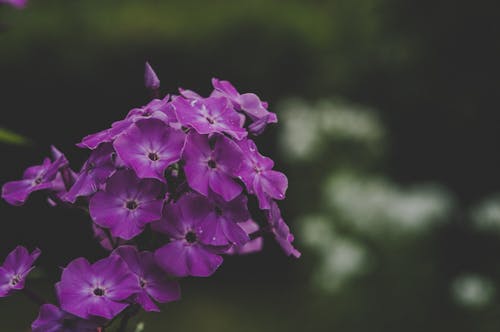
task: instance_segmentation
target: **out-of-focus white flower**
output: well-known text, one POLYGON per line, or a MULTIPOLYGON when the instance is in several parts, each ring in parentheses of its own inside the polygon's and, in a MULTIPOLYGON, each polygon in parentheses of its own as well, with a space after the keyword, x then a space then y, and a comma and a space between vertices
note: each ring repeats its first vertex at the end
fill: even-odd
POLYGON ((282 104, 279 112, 283 125, 280 138, 281 144, 287 156, 296 159, 310 159, 316 157, 328 146, 327 142, 336 141, 345 141, 352 142, 371 148, 379 147, 384 136, 384 129, 373 111, 361 107, 338 101, 322 101, 313 106, 299 100, 291 100, 282 104))
POLYGON ((446 218, 450 213, 453 205, 451 195, 442 189, 432 185, 415 187, 408 189, 402 189, 384 179, 370 178, 362 178, 342 173, 331 178, 325 185, 325 196, 328 204, 333 211, 347 223, 357 230, 371 234, 385 236, 393 232, 399 232, 413 233, 426 230, 437 222, 446 218))
POLYGON ((470 274, 472 275, 463 275, 456 278, 451 285, 451 294, 455 302, 459 305, 471 308, 480 308, 486 306, 492 302, 495 292, 495 287, 492 281, 482 276, 470 274))
POLYGON ((486 199, 479 204, 479 205, 472 209, 471 214, 471 218, 475 226, 479 229, 488 231, 492 231, 500 233, 500 196, 495 196, 486 199))
POLYGON ((368 269, 368 254, 364 246, 351 239, 341 236, 334 231, 332 223, 327 218, 320 216, 310 216, 305 218, 301 221, 303 242, 307 246, 319 256, 319 264, 313 272, 313 282, 324 291, 333 292, 337 291, 343 286, 352 278, 359 275, 368 269))

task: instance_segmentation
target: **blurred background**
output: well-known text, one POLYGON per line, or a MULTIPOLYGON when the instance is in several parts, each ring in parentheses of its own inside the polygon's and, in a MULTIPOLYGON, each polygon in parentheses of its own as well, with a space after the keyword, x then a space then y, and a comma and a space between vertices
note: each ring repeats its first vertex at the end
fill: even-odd
MULTIPOLYGON (((500 327, 500 144, 499 88, 500 28, 497 5, 488 1, 462 2, 447 0, 336 0, 170 1, 32 0, 24 11, 0 5, 0 133, 1 165, 0 184, 20 177, 27 166, 41 162, 52 143, 65 152, 77 170, 89 153, 74 146, 84 135, 101 130, 149 100, 142 79, 144 62, 148 59, 160 77, 164 93, 175 93, 178 86, 209 94, 211 77, 229 80, 242 92, 256 92, 281 119, 258 139, 262 152, 276 159, 276 168, 286 173, 290 181, 286 200, 280 205, 303 255, 298 261, 285 256, 269 238, 262 254, 229 258, 212 278, 182 281, 183 300, 166 306, 161 314, 140 315, 134 322, 144 322, 144 331, 387 331, 498 331, 500 327)), ((33 195, 22 209, 0 202, 0 261, 18 243, 42 248, 39 273, 31 282, 53 298, 51 283, 60 277, 54 266, 64 266, 78 255, 97 259, 104 254, 93 241, 88 218, 78 211, 49 208, 42 195, 33 195)), ((37 314, 37 308, 19 295, 0 300, 2 331, 26 331, 37 314)))

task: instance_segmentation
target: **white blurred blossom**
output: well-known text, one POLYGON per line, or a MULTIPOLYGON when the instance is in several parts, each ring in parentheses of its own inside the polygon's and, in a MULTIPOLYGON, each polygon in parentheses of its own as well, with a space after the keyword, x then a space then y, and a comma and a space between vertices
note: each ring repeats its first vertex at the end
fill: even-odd
POLYGON ((364 145, 370 148, 379 146, 384 134, 384 129, 373 111, 361 107, 338 101, 322 101, 314 105, 310 105, 300 100, 291 100, 281 105, 279 114, 283 125, 280 138, 281 144, 287 156, 297 159, 309 159, 319 155, 321 151, 327 147, 329 141, 344 140, 364 145))
POLYGON ((325 291, 334 292, 338 290, 347 283, 350 279, 359 275, 368 269, 368 254, 364 246, 353 240, 347 237, 336 234, 331 223, 327 218, 319 216, 310 216, 305 218, 301 221, 303 242, 307 246, 313 251, 315 251, 319 259, 319 263, 313 272, 313 279, 316 285, 325 291))
POLYGON ((495 294, 495 287, 492 281, 482 276, 470 274, 472 275, 463 275, 456 278, 451 285, 451 294, 454 301, 459 305, 471 308, 479 308, 484 307, 491 303, 495 294))
POLYGON ((480 203, 476 207, 472 209, 471 214, 471 218, 474 225, 479 229, 488 231, 492 231, 500 233, 500 196, 494 196, 486 199, 480 203))
POLYGON ((415 187, 407 189, 400 188, 384 179, 372 178, 363 178, 341 173, 334 176, 327 182, 324 189, 327 203, 331 209, 347 223, 359 231, 383 236, 392 232, 402 232, 413 233, 422 231, 445 219, 451 212, 453 204, 451 196, 444 190, 432 185, 415 187))

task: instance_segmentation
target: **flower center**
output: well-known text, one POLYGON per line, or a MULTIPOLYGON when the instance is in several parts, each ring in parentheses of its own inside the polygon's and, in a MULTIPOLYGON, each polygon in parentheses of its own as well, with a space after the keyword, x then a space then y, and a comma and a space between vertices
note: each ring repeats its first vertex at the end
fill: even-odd
POLYGON ((221 216, 223 213, 222 214, 222 209, 218 206, 215 207, 215 212, 217 216, 221 216))
POLYGON ((206 119, 209 124, 214 124, 215 122, 216 121, 212 118, 207 116, 206 119))
POLYGON ((197 241, 197 237, 196 233, 192 232, 194 231, 190 231, 186 233, 185 238, 188 243, 193 243, 197 241))
POLYGON ((139 284, 140 282, 140 287, 143 288, 147 285, 147 281, 142 278, 140 278, 139 284))
POLYGON ((19 275, 15 275, 11 280, 10 284, 13 286, 17 285, 21 280, 21 276, 19 275))
POLYGON ((211 159, 208 162, 208 164, 209 168, 214 169, 218 166, 217 165, 215 161, 211 159))
POLYGON ((91 162, 87 165, 86 171, 88 172, 86 173, 91 173, 93 171, 95 167, 95 163, 91 162))
POLYGON ((158 154, 154 152, 150 152, 148 155, 148 157, 151 161, 155 161, 159 160, 159 158, 158 154))
POLYGON ((40 176, 39 176, 35 178, 34 183, 35 185, 39 185, 43 180, 44 179, 40 176))
POLYGON ((126 202, 126 208, 130 210, 133 210, 137 208, 138 206, 137 202, 133 200, 131 200, 126 202))
POLYGON ((98 287, 93 290, 93 294, 96 296, 100 296, 98 297, 104 296, 105 292, 105 290, 101 288, 98 287))

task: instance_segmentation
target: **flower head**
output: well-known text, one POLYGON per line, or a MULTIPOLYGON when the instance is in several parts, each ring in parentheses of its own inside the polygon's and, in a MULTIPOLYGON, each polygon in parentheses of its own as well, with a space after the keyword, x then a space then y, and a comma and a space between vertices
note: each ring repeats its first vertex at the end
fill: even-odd
POLYGON ((157 263, 162 269, 168 273, 178 277, 189 276, 197 276, 204 277, 212 275, 215 271, 222 263, 223 259, 218 254, 222 252, 227 248, 222 249, 212 245, 203 239, 206 232, 214 234, 216 225, 212 220, 207 222, 205 218, 210 210, 210 207, 205 197, 192 193, 188 193, 183 196, 175 203, 165 206, 162 220, 153 224, 153 228, 157 231, 167 234, 170 238, 170 242, 155 251, 154 257, 157 263))
POLYGON ((241 192, 242 188, 235 179, 238 170, 240 166, 242 157, 240 149, 233 141, 222 135, 215 135, 212 137, 213 143, 211 148, 211 142, 207 135, 200 135, 193 133, 188 135, 183 153, 183 159, 185 163, 184 169, 189 186, 204 196, 209 196, 210 190, 221 196, 228 202, 238 196, 241 192))
POLYGON ((165 303, 180 299, 180 290, 178 281, 170 280, 164 271, 160 269, 156 263, 152 252, 144 251, 140 252, 133 246, 119 246, 114 252, 122 258, 127 264, 129 268, 137 277, 137 282, 141 289, 135 296, 134 300, 139 304, 147 311, 160 311, 154 301, 165 303))
POLYGON ((26 278, 33 268, 33 264, 42 252, 37 248, 30 254, 26 248, 18 245, 6 258, 2 266, 0 266, 0 297, 5 297, 10 295, 14 292, 24 288, 26 278))
POLYGON ((2 198, 12 205, 23 205, 31 193, 37 191, 58 188, 58 182, 54 182, 58 173, 60 168, 67 165, 67 159, 62 155, 53 162, 49 158, 45 158, 42 164, 29 167, 24 173, 22 180, 8 182, 3 185, 2 190, 2 198))
POLYGON ((147 223, 160 219, 163 204, 164 190, 164 185, 159 181, 152 179, 140 179, 130 170, 119 170, 107 181, 105 190, 97 192, 91 199, 89 205, 89 211, 92 218, 97 225, 110 229, 112 235, 127 240, 129 240, 141 233, 147 223))
POLYGON ((84 319, 88 319, 94 317, 102 317, 108 319, 112 319, 130 304, 124 300, 141 291, 140 287, 137 284, 137 278, 128 268, 126 263, 117 255, 112 255, 108 257, 91 264, 84 258, 78 258, 73 261, 63 270, 61 280, 56 286, 57 295, 62 309, 67 312, 84 319))
POLYGON ((155 119, 139 120, 128 130, 117 138, 114 142, 114 146, 117 153, 126 165, 134 170, 139 178, 155 178, 165 183, 164 173, 165 169, 170 165, 178 161, 180 158, 185 139, 185 134, 181 131, 170 127, 162 121, 155 119))

